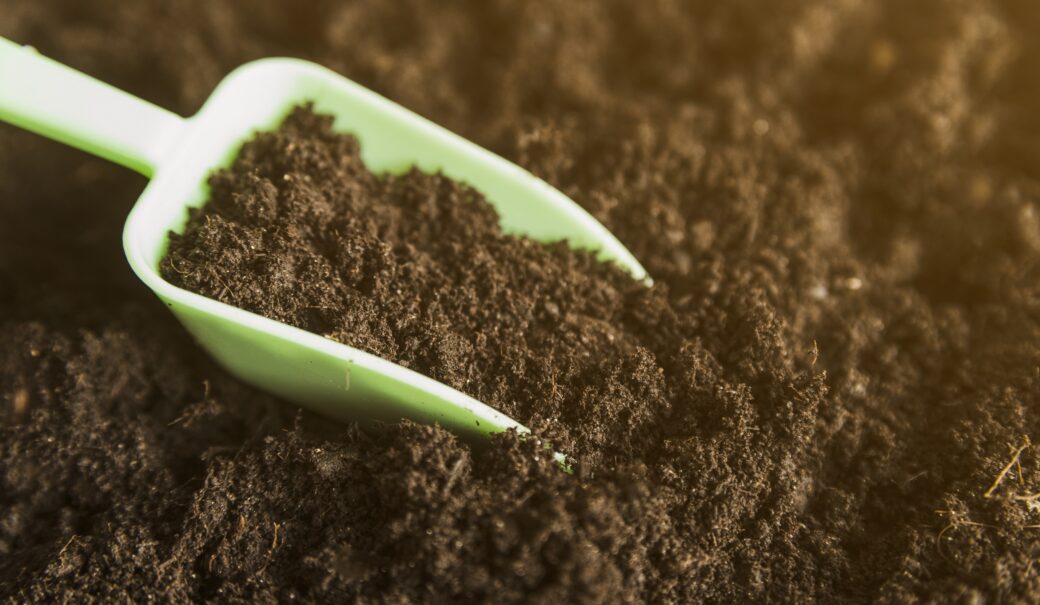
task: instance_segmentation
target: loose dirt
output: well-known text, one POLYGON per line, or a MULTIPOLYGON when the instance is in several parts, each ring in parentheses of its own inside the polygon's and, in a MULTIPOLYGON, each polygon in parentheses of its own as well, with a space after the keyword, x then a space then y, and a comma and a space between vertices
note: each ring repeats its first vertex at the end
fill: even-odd
POLYGON ((638 602, 803 602, 1034 601, 1040 589, 1040 138, 1039 11, 1029 2, 602 2, 501 1, 476 3, 317 2, 293 11, 274 1, 96 2, 10 0, 0 14, 0 33, 185 114, 194 111, 223 74, 248 59, 286 53, 319 61, 531 169, 594 213, 644 262, 657 284, 648 290, 581 254, 501 236, 480 196, 443 178, 415 173, 378 179, 360 169, 351 139, 328 133, 321 118, 299 112, 281 133, 260 136, 232 169, 216 177, 209 217, 181 240, 166 275, 204 291, 220 258, 233 302, 400 360, 513 413, 576 456, 575 474, 564 474, 536 443, 504 434, 477 451, 443 430, 404 423, 374 429, 331 424, 236 382, 212 364, 125 265, 118 234, 143 181, 120 169, 7 126, 0 130, 0 594, 10 602, 87 601, 638 602), (238 245, 261 233, 274 258, 257 259, 238 245), (249 287, 260 275, 276 276, 266 300, 249 287), (453 258, 479 268, 480 281, 453 258))

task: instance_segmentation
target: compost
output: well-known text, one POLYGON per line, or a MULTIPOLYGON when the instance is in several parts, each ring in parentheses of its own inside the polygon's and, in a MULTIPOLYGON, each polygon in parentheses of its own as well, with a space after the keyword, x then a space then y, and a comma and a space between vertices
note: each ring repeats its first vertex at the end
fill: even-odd
POLYGON ((616 233, 656 278, 650 288, 585 253, 504 234, 480 193, 437 174, 373 175, 360 164, 356 142, 306 107, 246 144, 236 163, 212 176, 212 199, 172 243, 163 274, 184 286, 396 360, 502 408, 536 429, 536 440, 505 433, 478 448, 441 429, 404 422, 374 427, 335 424, 255 391, 219 370, 130 271, 119 247, 122 222, 145 182, 124 170, 12 128, 0 127, 0 590, 9 602, 150 600, 181 602, 705 602, 1032 601, 1040 591, 1040 347, 1040 36, 1040 12, 1029 2, 601 2, 318 2, 291 9, 279 2, 77 2, 9 0, 0 14, 1 34, 182 113, 194 112, 227 70, 262 55, 295 55, 323 63, 524 166, 568 194, 616 233), (547 457, 543 439, 574 457, 572 474, 547 457))
POLYGON ((332 131, 333 118, 299 106, 277 132, 261 134, 245 144, 233 166, 210 178, 211 196, 192 216, 183 235, 172 233, 170 249, 161 266, 163 276, 175 285, 349 344, 425 373, 527 423, 559 435, 569 455, 590 454, 598 467, 603 456, 644 459, 687 408, 704 403, 693 391, 717 380, 697 341, 697 327, 680 319, 663 292, 653 292, 615 267, 603 265, 588 253, 570 251, 562 242, 547 247, 524 237, 503 234, 495 210, 478 191, 440 175, 428 175, 414 169, 403 175, 376 176, 364 166, 356 138, 332 131))

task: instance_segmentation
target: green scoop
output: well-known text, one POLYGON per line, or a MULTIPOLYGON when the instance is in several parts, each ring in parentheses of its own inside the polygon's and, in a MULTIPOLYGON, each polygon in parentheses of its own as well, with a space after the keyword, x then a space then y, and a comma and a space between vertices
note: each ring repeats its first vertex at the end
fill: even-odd
POLYGON ((440 424, 465 436, 514 429, 525 430, 517 421, 449 386, 387 360, 352 347, 173 286, 161 277, 158 267, 167 247, 169 231, 183 231, 189 210, 207 200, 207 176, 214 170, 231 164, 241 144, 255 132, 275 128, 294 106, 310 100, 317 111, 334 114, 336 128, 358 137, 364 163, 373 171, 400 173, 413 166, 428 172, 440 171, 481 191, 498 212, 503 229, 542 241, 567 240, 573 247, 596 250, 601 259, 614 261, 638 279, 649 280, 646 272, 632 254, 601 224, 565 195, 521 168, 357 84, 315 64, 287 58, 269 58, 243 65, 225 78, 197 114, 185 119, 40 55, 37 51, 0 38, 0 119, 118 163, 151 179, 130 213, 123 234, 124 251, 134 272, 170 309, 206 351, 233 375, 259 388, 338 420, 397 420, 401 418, 440 424))

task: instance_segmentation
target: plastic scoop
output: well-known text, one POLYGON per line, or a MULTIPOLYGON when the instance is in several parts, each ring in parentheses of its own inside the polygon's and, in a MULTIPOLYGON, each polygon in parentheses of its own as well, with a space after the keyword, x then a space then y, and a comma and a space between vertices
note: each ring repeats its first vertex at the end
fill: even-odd
POLYGON ((275 129, 294 106, 310 100, 317 111, 335 115, 335 128, 358 137, 363 161, 374 172, 403 172, 414 165, 425 172, 439 172, 480 190, 497 210, 504 230, 543 241, 568 240, 573 247, 596 250, 601 259, 614 261, 641 281, 649 278, 634 256, 599 222, 562 193, 517 166, 329 70, 304 61, 281 58, 264 59, 244 65, 227 76, 196 115, 185 119, 0 37, 0 119, 110 160, 152 178, 127 218, 123 236, 125 254, 136 275, 162 299, 203 348, 230 372, 247 383, 339 420, 376 419, 390 421, 406 418, 428 423, 436 422, 463 435, 482 434, 514 428, 525 430, 518 422, 457 390, 378 356, 173 286, 160 277, 158 266, 166 250, 169 231, 183 231, 190 207, 202 205, 207 199, 207 177, 216 169, 229 165, 242 145, 255 131, 275 129))

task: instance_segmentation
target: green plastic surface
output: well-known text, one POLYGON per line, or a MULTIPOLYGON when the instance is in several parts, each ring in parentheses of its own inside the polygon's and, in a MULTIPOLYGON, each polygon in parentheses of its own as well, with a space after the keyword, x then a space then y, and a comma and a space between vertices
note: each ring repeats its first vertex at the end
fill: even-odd
POLYGON ((607 229, 566 196, 526 171, 382 97, 320 66, 294 59, 271 58, 247 64, 227 76, 196 116, 184 119, 44 57, 32 50, 0 38, 0 119, 111 160, 152 178, 128 217, 123 236, 126 255, 135 273, 164 301, 205 350, 234 375, 251 384, 326 415, 342 420, 371 419, 393 421, 404 417, 423 422, 436 422, 466 436, 514 428, 525 430, 515 420, 450 387, 377 356, 173 286, 161 278, 158 270, 170 230, 181 232, 187 219, 187 208, 206 202, 206 176, 233 159, 242 143, 256 131, 275 128, 293 106, 311 100, 317 110, 336 115, 336 128, 359 137, 364 162, 375 172, 401 172, 414 165, 427 172, 440 171, 481 191, 499 212, 503 229, 544 241, 567 239, 572 246, 596 250, 600 257, 626 268, 635 278, 650 281, 642 266, 607 229))

